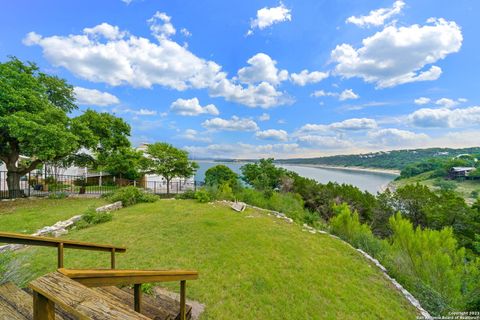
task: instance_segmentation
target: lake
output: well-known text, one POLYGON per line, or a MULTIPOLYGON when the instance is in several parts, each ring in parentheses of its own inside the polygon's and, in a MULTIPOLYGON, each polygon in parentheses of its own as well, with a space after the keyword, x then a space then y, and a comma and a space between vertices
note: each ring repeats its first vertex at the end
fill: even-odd
MULTIPOLYGON (((367 171, 362 171, 340 168, 323 168, 292 165, 279 165, 279 166, 297 173, 302 176, 314 179, 321 183, 335 182, 349 184, 356 186, 360 189, 374 194, 378 191, 380 191, 390 182, 398 176, 390 173, 367 171)), ((229 167, 235 172, 240 174, 240 167, 245 163, 239 163, 204 161, 197 161, 200 167, 196 175, 195 180, 200 181, 204 180, 206 170, 209 168, 218 164, 223 164, 229 167)))

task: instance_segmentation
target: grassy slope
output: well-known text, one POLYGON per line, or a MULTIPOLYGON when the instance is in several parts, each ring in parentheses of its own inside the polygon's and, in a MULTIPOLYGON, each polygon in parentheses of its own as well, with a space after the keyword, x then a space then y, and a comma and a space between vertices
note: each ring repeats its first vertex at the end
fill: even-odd
MULTIPOLYGON (((439 189, 433 185, 437 178, 430 178, 432 172, 426 172, 419 175, 413 177, 407 178, 392 182, 393 186, 399 187, 403 186, 407 184, 414 184, 418 182, 427 186, 433 190, 439 189)), ((454 181, 457 187, 455 191, 462 195, 466 200, 469 203, 473 202, 476 199, 472 199, 471 196, 472 191, 476 190, 480 192, 480 183, 477 179, 476 181, 472 180, 467 180, 463 181, 451 180, 454 181)))
POLYGON ((9 232, 32 233, 43 227, 52 225, 58 221, 67 219, 75 215, 82 213, 91 206, 98 207, 106 202, 102 199, 80 199, 71 198, 62 200, 44 199, 30 199, 11 201, 0 201, 0 231, 9 232))
MULTIPOLYGON (((287 223, 252 210, 238 213, 219 205, 201 204, 191 201, 163 200, 153 204, 140 204, 116 212, 113 221, 70 233, 67 238, 128 246, 127 253, 118 255, 118 268, 160 269, 181 268, 200 270, 200 280, 187 282, 187 297, 206 303, 207 308, 201 319, 415 319, 415 311, 375 267, 370 264, 358 253, 342 242, 327 236, 302 232, 300 226, 287 223)), ((47 248, 27 249, 20 255, 17 272, 17 281, 24 282, 54 269, 55 263, 55 252, 47 248)), ((92 267, 108 267, 109 255, 84 251, 66 250, 65 267, 83 268, 92 267)), ((177 290, 177 284, 166 284, 170 289, 177 290)))

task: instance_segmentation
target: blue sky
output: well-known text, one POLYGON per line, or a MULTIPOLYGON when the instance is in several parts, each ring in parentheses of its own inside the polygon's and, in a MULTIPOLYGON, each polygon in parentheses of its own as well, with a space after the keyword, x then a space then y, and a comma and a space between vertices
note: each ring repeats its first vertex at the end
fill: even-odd
POLYGON ((480 69, 478 13, 480 9, 479 1, 365 1, 358 0, 322 1, 155 1, 151 0, 57 1, 0 1, 0 56, 3 61, 10 55, 36 62, 43 71, 65 78, 75 87, 80 111, 88 108, 113 113, 124 118, 132 127, 132 144, 137 145, 144 142, 165 141, 188 150, 196 157, 252 158, 269 156, 277 158, 304 157, 422 147, 459 147, 479 145, 480 119, 478 76, 480 69))

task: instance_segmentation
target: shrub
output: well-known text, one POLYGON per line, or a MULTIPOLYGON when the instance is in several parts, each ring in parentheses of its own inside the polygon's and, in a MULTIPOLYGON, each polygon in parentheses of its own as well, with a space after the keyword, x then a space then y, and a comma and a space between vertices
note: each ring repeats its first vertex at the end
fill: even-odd
POLYGON ((112 220, 113 218, 112 214, 108 212, 97 212, 93 209, 89 209, 86 213, 83 214, 81 218, 74 226, 78 229, 83 229, 93 225, 107 222, 112 220))
POLYGON ((422 229, 418 226, 415 230, 412 223, 398 213, 390 218, 389 222, 392 229, 391 244, 389 248, 389 256, 386 261, 387 267, 398 280, 402 282, 415 295, 428 297, 439 296, 443 299, 434 298, 436 307, 430 311, 436 315, 440 315, 446 309, 445 304, 451 309, 459 309, 463 307, 461 294, 464 283, 463 277, 465 269, 464 260, 466 250, 457 248, 457 242, 453 234, 452 228, 446 228, 439 230, 422 229), (420 288, 416 286, 420 281, 424 285, 420 288), (429 288, 430 293, 425 295, 425 288, 429 288))
POLYGON ((442 190, 449 191, 454 190, 457 188, 457 184, 453 181, 450 181, 439 178, 440 179, 434 180, 436 181, 432 184, 435 186, 441 189, 442 190))
POLYGON ((341 238, 349 243, 356 248, 360 248, 374 257, 378 257, 384 253, 383 242, 374 236, 368 225, 360 223, 358 214, 355 210, 353 214, 347 204, 342 204, 340 205, 335 205, 334 210, 336 214, 330 221, 331 228, 331 232, 337 235, 341 238))
POLYGON ((53 193, 49 194, 48 198, 51 199, 63 199, 67 197, 68 195, 67 193, 63 192, 55 192, 57 193, 53 193))
POLYGON ((195 200, 196 198, 198 202, 203 203, 207 203, 211 201, 212 199, 212 198, 209 192, 204 188, 202 188, 195 192, 195 200))
POLYGON ((175 196, 176 199, 195 199, 195 191, 191 190, 187 190, 186 192, 180 193, 175 196))
POLYGON ((109 200, 114 202, 118 201, 122 201, 123 206, 127 207, 138 203, 147 202, 156 202, 159 198, 153 194, 149 194, 144 191, 143 190, 133 186, 128 186, 119 189, 114 192, 108 198, 109 200))

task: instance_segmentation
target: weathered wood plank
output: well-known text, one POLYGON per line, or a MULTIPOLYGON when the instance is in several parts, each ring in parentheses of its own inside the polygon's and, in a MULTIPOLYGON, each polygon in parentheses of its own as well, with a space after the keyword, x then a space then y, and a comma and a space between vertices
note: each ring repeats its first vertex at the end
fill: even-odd
POLYGON ((198 279, 198 272, 189 270, 108 270, 98 270, 76 269, 66 269, 62 268, 57 270, 66 276, 79 282, 89 287, 110 286, 137 284, 153 282, 162 282, 175 281, 194 280, 198 279))
POLYGON ((20 313, 13 307, 4 300, 0 298, 0 320, 29 320, 33 318, 28 318, 26 317, 20 313))
POLYGON ((15 233, 5 232, 0 232, 0 243, 11 243, 29 245, 41 246, 54 247, 58 247, 58 243, 63 243, 63 248, 70 248, 88 250, 111 252, 111 249, 114 248, 116 253, 119 252, 125 252, 127 248, 110 245, 91 243, 50 237, 36 236, 15 233))
POLYGON ((148 318, 132 310, 126 306, 116 301, 110 299, 57 272, 54 272, 32 281, 29 286, 32 290, 39 293, 60 306, 68 312, 80 319, 89 319, 104 320, 111 319, 126 320, 141 319, 146 320, 148 318))
POLYGON ((33 320, 55 320, 55 304, 50 300, 48 298, 37 292, 33 292, 33 320))
MULTIPOLYGON (((175 316, 179 309, 176 305, 174 309, 172 309, 169 303, 166 307, 160 303, 159 303, 147 295, 143 295, 142 309, 141 313, 149 318, 157 320, 174 320, 175 316)), ((126 289, 122 289, 115 287, 102 287, 99 288, 92 289, 102 294, 120 302, 128 306, 133 309, 134 307, 134 296, 131 290, 126 289)))
POLYGON ((27 293, 19 288, 14 284, 10 282, 0 285, 0 299, 2 299, 7 303, 11 305, 16 311, 29 319, 33 319, 33 314, 32 297, 27 293))

